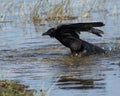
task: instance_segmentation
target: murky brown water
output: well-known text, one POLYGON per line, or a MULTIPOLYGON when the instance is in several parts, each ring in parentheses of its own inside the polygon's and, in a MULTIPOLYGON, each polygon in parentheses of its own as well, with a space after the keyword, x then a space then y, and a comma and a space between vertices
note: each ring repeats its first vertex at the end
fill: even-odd
MULTIPOLYGON (((100 12, 93 11, 92 13, 93 17, 82 21, 102 21, 107 25, 101 29, 105 32, 104 37, 100 38, 88 33, 82 33, 81 38, 85 40, 95 44, 105 49, 109 53, 105 55, 97 55, 82 57, 83 58, 77 57, 71 57, 69 49, 68 49, 63 46, 57 41, 53 39, 46 37, 42 37, 41 34, 46 31, 50 27, 48 25, 42 26, 36 26, 31 22, 20 23, 16 23, 14 19, 14 22, 0 23, 0 79, 17 81, 23 84, 28 85, 30 89, 40 90, 41 89, 46 90, 46 96, 73 96, 120 96, 120 55, 120 29, 119 16, 113 16, 111 15, 105 16, 104 12, 100 12)), ((77 22, 82 20, 78 19, 74 21, 64 21, 67 22, 77 22)), ((40 92, 38 91, 35 93, 36 95, 40 92)))

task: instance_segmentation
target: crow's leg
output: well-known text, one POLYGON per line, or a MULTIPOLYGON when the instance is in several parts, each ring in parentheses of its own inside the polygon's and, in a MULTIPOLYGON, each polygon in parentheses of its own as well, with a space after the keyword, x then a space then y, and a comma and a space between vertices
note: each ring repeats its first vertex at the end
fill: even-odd
POLYGON ((72 56, 78 56, 79 54, 80 53, 73 51, 75 50, 70 49, 71 51, 72 56))

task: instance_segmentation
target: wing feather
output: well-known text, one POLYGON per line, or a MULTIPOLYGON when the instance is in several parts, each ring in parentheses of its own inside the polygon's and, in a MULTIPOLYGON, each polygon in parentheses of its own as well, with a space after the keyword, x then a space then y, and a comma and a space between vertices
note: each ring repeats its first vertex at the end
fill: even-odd
POLYGON ((79 33, 81 31, 86 31, 94 34, 101 37, 103 35, 100 35, 104 33, 104 32, 98 29, 92 28, 95 27, 100 27, 104 26, 104 23, 102 22, 90 22, 86 23, 79 23, 69 24, 65 24, 58 26, 58 30, 62 31, 60 32, 65 32, 64 30, 68 30, 66 32, 73 31, 74 32, 79 33))

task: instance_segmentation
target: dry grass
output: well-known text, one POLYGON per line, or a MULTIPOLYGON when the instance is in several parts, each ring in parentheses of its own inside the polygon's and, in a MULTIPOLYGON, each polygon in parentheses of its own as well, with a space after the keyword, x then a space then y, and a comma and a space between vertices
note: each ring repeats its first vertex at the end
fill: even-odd
MULTIPOLYGON (((99 0, 101 1, 95 0, 81 0, 77 1, 79 6, 75 10, 75 2, 72 2, 72 0, 58 0, 60 1, 54 0, 51 4, 51 0, 37 0, 37 2, 32 1, 28 2, 26 2, 23 0, 12 0, 14 1, 9 0, 3 1, 5 0, 1 0, 0 13, 0 21, 11 21, 14 19, 11 17, 8 18, 8 16, 17 16, 16 20, 17 19, 24 22, 32 20, 34 22, 38 21, 44 23, 46 21, 50 21, 55 20, 53 21, 68 20, 73 20, 78 18, 76 17, 83 18, 90 18, 91 16, 92 11, 101 10, 107 10, 107 6, 105 4, 109 1, 103 0, 99 0), (77 12, 76 11, 80 13, 76 16, 72 16, 73 12, 77 12)), ((114 0, 113 3, 113 9, 111 13, 109 12, 108 12, 109 14, 118 15, 118 9, 117 0, 114 0)), ((111 11, 110 9, 109 11, 111 11)))
POLYGON ((31 15, 31 20, 34 22, 38 21, 42 22, 55 20, 54 21, 66 20, 70 20, 77 19, 77 17, 75 17, 71 16, 71 13, 70 0, 63 0, 57 4, 54 4, 52 7, 50 4, 48 1, 49 0, 43 0, 45 1, 39 0, 38 0, 34 7, 33 11, 31 15), (47 10, 43 9, 42 10, 42 6, 46 6, 43 8, 47 8, 47 10))

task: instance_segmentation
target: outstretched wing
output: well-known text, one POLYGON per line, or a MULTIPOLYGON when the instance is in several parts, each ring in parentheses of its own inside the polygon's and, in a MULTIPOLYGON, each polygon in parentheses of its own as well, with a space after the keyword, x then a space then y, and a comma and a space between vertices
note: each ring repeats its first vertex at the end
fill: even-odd
POLYGON ((105 33, 101 30, 93 28, 94 27, 100 27, 104 26, 104 23, 100 22, 90 22, 86 23, 79 23, 69 24, 65 24, 58 26, 58 29, 61 30, 62 33, 62 31, 67 29, 68 30, 73 30, 75 32, 86 31, 94 34, 98 36, 103 36, 101 34, 105 33))

